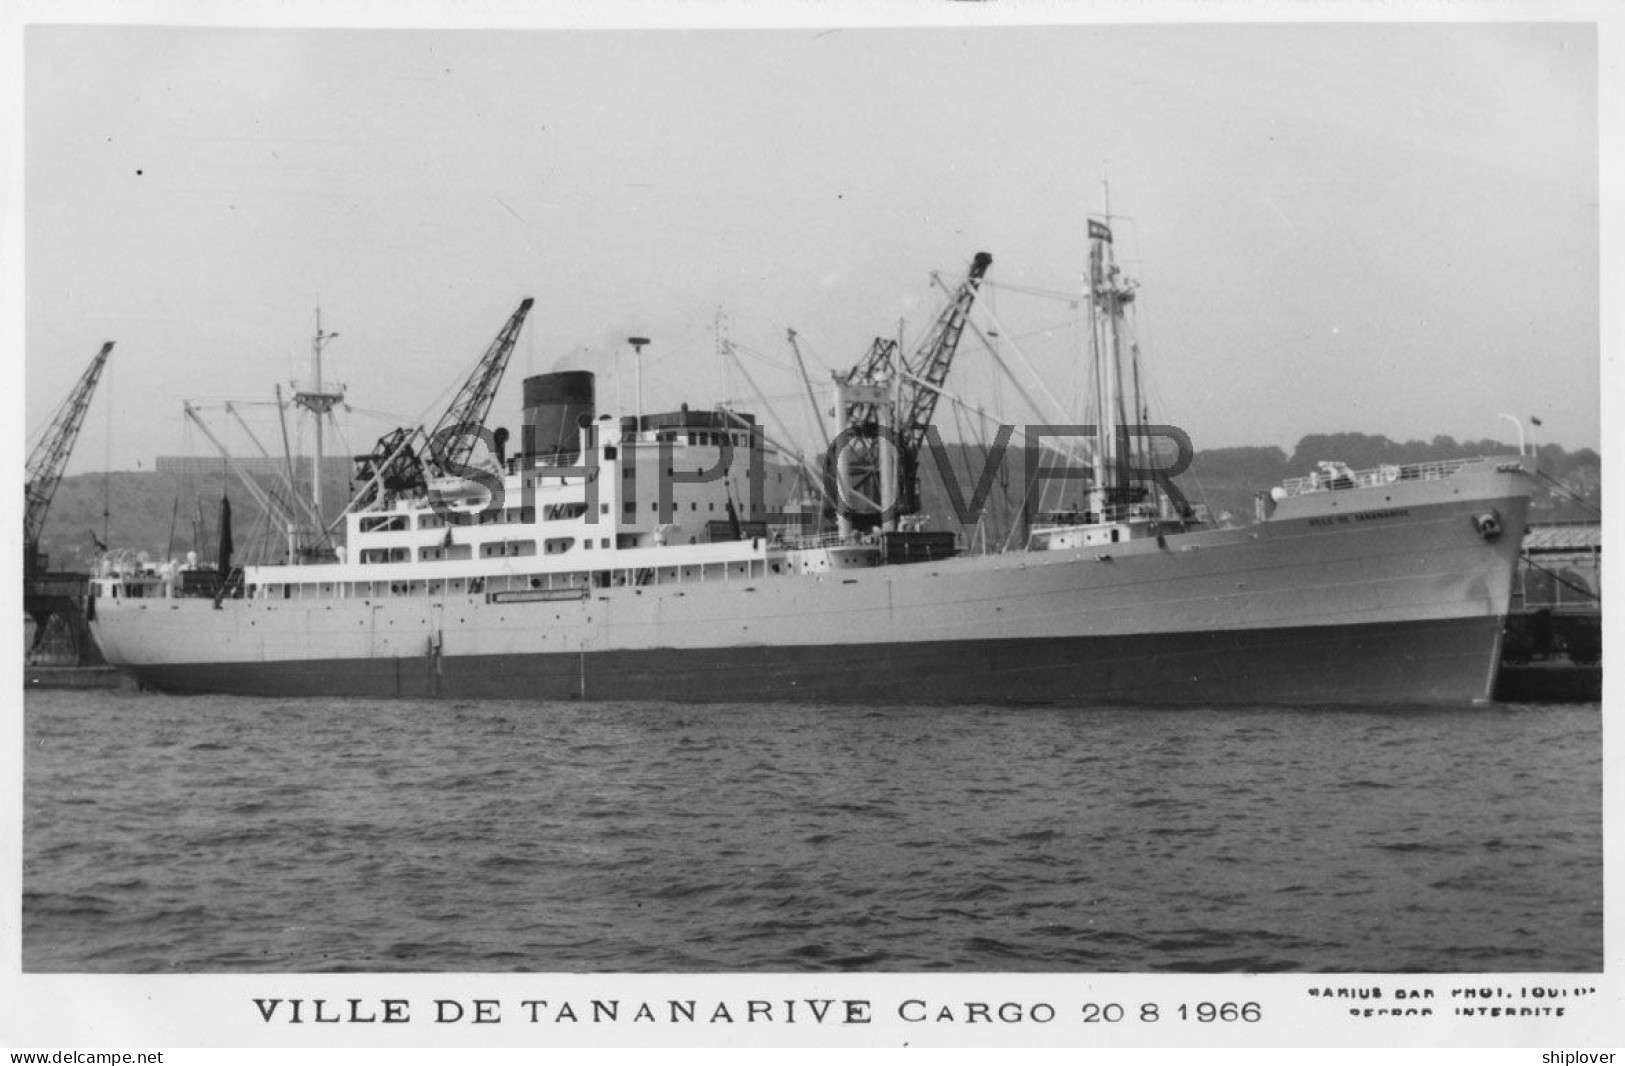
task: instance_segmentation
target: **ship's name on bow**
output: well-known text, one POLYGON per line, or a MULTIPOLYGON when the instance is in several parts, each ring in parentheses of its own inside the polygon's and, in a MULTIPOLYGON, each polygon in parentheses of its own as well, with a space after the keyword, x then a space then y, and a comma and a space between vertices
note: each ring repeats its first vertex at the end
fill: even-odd
POLYGON ((1309 526, 1331 526, 1361 522, 1410 517, 1409 509, 1397 508, 1313 518, 1308 520, 1309 526))

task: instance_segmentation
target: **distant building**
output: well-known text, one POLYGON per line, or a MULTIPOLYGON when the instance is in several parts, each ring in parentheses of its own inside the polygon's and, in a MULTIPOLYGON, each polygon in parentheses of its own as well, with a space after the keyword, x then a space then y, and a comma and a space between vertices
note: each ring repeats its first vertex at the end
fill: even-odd
MULTIPOLYGON (((158 456, 155 467, 157 473, 181 476, 216 476, 226 467, 226 460, 216 456, 158 456)), ((240 469, 253 476, 276 478, 286 473, 287 463, 285 459, 261 457, 233 457, 230 461, 232 469, 240 469)), ((323 460, 325 478, 341 479, 348 478, 352 471, 353 460, 348 457, 328 457, 323 460)), ((309 479, 310 457, 294 457, 295 477, 302 479, 309 479)))
POLYGON ((1601 698, 1601 523, 1583 522, 1531 524, 1526 533, 1513 589, 1513 598, 1503 646, 1503 666, 1496 697, 1511 701, 1594 701, 1601 698), (1552 664, 1581 668, 1553 672, 1552 664), (1542 669, 1521 669, 1531 664, 1542 669))
POLYGON ((1523 556, 1514 587, 1515 607, 1525 611, 1548 610, 1555 612, 1600 612, 1601 585, 1600 580, 1601 523, 1595 522, 1531 524, 1523 540, 1523 556))

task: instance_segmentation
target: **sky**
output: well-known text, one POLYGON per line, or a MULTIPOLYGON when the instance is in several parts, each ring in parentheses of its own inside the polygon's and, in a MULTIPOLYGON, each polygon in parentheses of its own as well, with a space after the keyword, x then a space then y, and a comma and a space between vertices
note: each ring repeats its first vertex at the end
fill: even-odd
MULTIPOLYGON (((315 307, 331 332, 324 372, 347 387, 340 450, 363 452, 391 425, 434 420, 521 298, 536 299, 490 422, 518 427, 522 377, 557 369, 593 369, 606 405, 637 391, 628 336, 652 338, 641 359, 644 407, 770 406, 795 440, 810 438, 810 416, 784 335, 794 327, 818 382, 857 361, 876 335, 918 337, 943 300, 931 272, 953 282, 979 250, 994 255, 981 310, 1066 408, 1077 389, 1079 353, 1067 303, 1024 296, 1020 287, 1075 293, 1087 263, 1086 219, 1110 209, 1119 259, 1140 284, 1136 326, 1157 420, 1182 426, 1199 448, 1294 444, 1303 434, 1354 431, 1405 439, 1514 437, 1511 413, 1540 441, 1600 448, 1598 42, 1594 26, 1577 23, 1353 23, 518 30, 31 25, 23 29, 25 422, 36 433, 105 339, 118 343, 68 472, 150 467, 156 455, 212 453, 182 417, 181 401, 270 401, 276 384, 307 378, 315 307), (743 373, 718 355, 723 333, 743 355, 743 373)), ((968 337, 948 387, 1021 420, 990 354, 968 337)))

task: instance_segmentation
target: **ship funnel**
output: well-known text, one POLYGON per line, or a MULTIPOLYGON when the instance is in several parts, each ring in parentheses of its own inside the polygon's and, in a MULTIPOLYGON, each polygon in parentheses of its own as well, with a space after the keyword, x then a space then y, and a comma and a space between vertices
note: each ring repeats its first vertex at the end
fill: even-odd
POLYGON ((564 371, 528 377, 523 383, 523 412, 522 447, 525 454, 534 457, 543 465, 573 465, 580 456, 580 429, 592 423, 595 412, 595 376, 590 371, 564 371))

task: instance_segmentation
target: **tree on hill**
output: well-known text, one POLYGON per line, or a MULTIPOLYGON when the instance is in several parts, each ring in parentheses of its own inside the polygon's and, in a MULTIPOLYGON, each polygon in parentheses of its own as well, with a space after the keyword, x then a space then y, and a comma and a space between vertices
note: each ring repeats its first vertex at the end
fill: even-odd
MULTIPOLYGON (((1311 471, 1319 461, 1341 461, 1356 469, 1367 469, 1386 464, 1418 463, 1516 453, 1516 446, 1492 439, 1458 441, 1447 435, 1435 436, 1429 443, 1416 440, 1400 443, 1383 436, 1346 432, 1344 433, 1307 435, 1300 440, 1290 460, 1290 467, 1299 472, 1311 471)), ((1549 446, 1551 450, 1541 449, 1542 468, 1549 463, 1566 463, 1569 457, 1559 446, 1549 446)))

